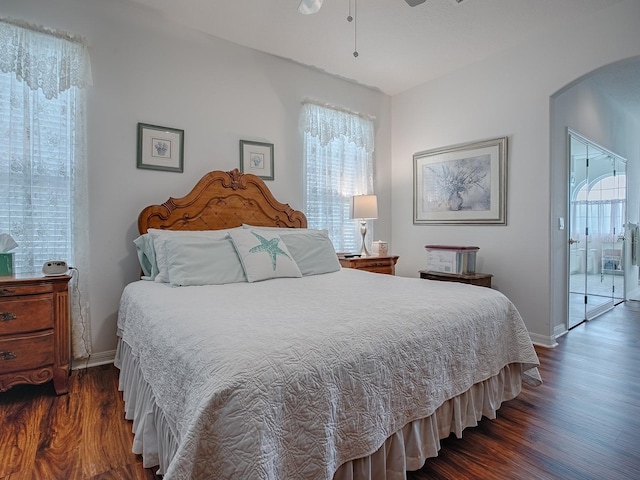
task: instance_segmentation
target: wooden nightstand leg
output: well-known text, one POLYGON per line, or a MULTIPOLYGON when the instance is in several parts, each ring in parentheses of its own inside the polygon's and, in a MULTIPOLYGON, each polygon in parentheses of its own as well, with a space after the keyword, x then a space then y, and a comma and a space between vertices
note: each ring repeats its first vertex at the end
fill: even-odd
POLYGON ((57 395, 65 394, 68 393, 68 381, 69 373, 68 369, 63 368, 55 368, 53 374, 53 382, 55 391, 57 395))

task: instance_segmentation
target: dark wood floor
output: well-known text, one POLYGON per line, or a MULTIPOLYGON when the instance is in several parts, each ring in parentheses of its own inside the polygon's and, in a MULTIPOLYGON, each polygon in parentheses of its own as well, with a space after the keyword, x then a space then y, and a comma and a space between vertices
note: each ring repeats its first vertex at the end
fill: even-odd
MULTIPOLYGON (((577 327, 559 341, 556 349, 538 349, 544 385, 534 388, 526 387, 518 398, 504 404, 495 420, 483 420, 478 427, 465 430, 462 439, 449 438, 443 441, 439 457, 429 460, 420 472, 409 473, 409 480, 446 479, 627 480, 640 478, 640 303, 622 304, 603 316, 577 327)), ((130 453, 132 438, 130 423, 124 420, 121 396, 117 391, 117 370, 112 366, 101 366, 72 374, 70 394, 56 397, 50 385, 17 387, 0 395, 0 480, 99 480, 157 479, 152 470, 143 468, 140 457, 130 453)))

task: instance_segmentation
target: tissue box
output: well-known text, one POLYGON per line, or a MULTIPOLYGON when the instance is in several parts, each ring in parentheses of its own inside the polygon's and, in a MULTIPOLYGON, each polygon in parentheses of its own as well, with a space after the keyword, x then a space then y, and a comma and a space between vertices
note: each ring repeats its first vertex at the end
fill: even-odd
POLYGON ((13 275, 13 261, 14 253, 0 253, 0 276, 8 276, 13 275))

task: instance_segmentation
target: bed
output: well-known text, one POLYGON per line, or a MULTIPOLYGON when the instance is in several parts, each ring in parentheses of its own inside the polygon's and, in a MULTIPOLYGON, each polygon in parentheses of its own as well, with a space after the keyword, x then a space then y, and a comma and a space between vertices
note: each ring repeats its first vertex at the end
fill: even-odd
POLYGON ((538 360, 518 310, 503 294, 489 288, 341 269, 325 232, 307 228, 305 215, 276 200, 260 177, 235 171, 207 173, 186 196, 145 208, 138 217, 137 251, 143 278, 126 286, 119 305, 116 365, 120 370, 119 386, 125 402, 125 416, 132 421, 134 452, 142 455, 145 467, 153 467, 166 479, 303 479, 368 480, 406 478, 406 471, 417 470, 440 449, 440 440, 476 424, 483 417, 494 418, 501 403, 518 396, 523 382, 539 385, 538 360))

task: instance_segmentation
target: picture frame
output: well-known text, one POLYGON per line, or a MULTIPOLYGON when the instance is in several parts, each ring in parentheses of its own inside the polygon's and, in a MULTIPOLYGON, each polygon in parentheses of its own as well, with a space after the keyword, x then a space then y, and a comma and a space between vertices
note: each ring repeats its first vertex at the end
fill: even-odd
POLYGON ((414 200, 413 204, 414 216, 413 223, 419 225, 506 225, 507 191, 507 136, 480 141, 461 144, 419 152, 413 155, 414 167, 414 200))
POLYGON ((137 168, 175 172, 183 173, 184 163, 184 130, 142 123, 138 123, 137 130, 137 168))
POLYGON ((266 143, 240 140, 240 172, 253 174, 264 180, 274 180, 274 145, 270 143, 266 143))

